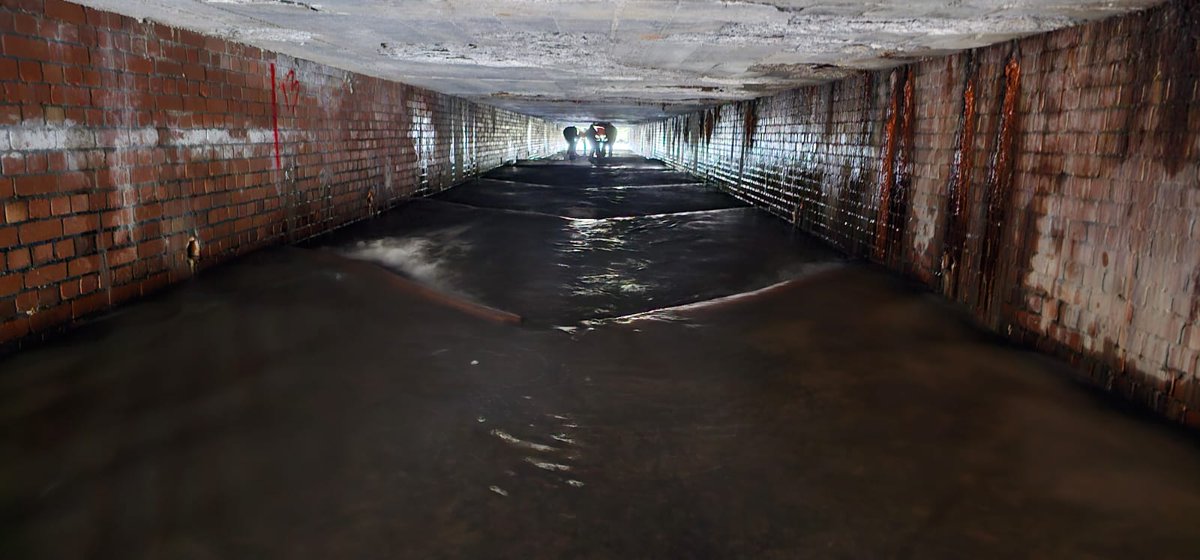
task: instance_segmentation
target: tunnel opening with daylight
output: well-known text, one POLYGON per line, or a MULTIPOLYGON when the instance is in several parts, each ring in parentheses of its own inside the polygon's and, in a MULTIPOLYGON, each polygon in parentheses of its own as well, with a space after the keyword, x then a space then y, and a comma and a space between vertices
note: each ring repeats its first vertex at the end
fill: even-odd
POLYGON ((0 558, 1191 558, 1200 547, 1200 111, 1200 6, 1191 1, 971 2, 823 0, 420 0, 4 0, 0 15, 0 558))

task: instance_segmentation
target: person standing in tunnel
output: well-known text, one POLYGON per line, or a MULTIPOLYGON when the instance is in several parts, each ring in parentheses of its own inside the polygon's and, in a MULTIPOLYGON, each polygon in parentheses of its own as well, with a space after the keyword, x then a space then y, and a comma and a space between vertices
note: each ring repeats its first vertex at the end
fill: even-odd
POLYGON ((616 130, 610 123, 597 121, 591 124, 585 134, 588 141, 588 157, 611 157, 612 153, 612 144, 615 140, 616 136, 616 130))
POLYGON ((607 157, 611 157, 613 152, 613 145, 617 139, 617 129, 609 122, 593 122, 593 127, 603 129, 606 137, 606 140, 601 148, 601 149, 605 151, 604 155, 607 157))
POLYGON ((594 158, 599 156, 601 147, 600 144, 601 134, 597 129, 597 125, 594 123, 588 127, 584 134, 587 146, 587 158, 594 158))
POLYGON ((577 127, 573 126, 568 126, 563 130, 563 134, 568 146, 567 154, 569 159, 573 161, 577 158, 576 147, 576 142, 579 136, 577 127))

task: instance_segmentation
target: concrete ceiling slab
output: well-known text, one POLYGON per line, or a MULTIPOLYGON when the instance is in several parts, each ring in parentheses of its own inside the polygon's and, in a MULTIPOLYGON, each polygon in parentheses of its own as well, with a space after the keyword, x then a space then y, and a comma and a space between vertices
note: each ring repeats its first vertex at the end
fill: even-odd
POLYGON ((768 0, 83 0, 82 4, 231 39, 351 71, 412 84, 561 121, 601 118, 614 121, 650 120, 708 105, 838 78, 858 69, 888 68, 903 60, 980 46, 1155 5, 1157 0, 768 0))

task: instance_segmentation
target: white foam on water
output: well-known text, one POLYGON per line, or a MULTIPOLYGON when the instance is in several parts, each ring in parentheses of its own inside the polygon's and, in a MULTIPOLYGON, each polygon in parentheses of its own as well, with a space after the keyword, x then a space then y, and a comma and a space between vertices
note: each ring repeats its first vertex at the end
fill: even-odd
POLYGON ((572 470, 571 466, 555 463, 541 461, 531 457, 526 457, 525 461, 540 469, 555 472, 566 472, 572 470))
POLYGON ((772 291, 804 279, 844 267, 844 263, 839 261, 819 262, 807 263, 792 269, 792 277, 782 281, 757 289, 746 292, 664 308, 647 311, 619 317, 583 321, 584 325, 598 325, 609 323, 628 324, 639 320, 674 321, 683 321, 682 313, 741 301, 761 296, 772 291))
POLYGON ((439 285, 443 283, 443 275, 438 260, 431 255, 431 241, 417 238, 408 239, 386 238, 360 242, 344 252, 345 256, 357 259, 375 262, 405 274, 428 284, 439 285))
POLYGON ((462 293, 453 286, 454 268, 446 263, 449 258, 469 251, 472 245, 463 240, 468 226, 443 229, 423 234, 401 237, 388 237, 359 241, 338 251, 345 257, 373 262, 400 273, 426 285, 448 292, 462 293))
POLYGON ((513 436, 502 430, 496 429, 490 432, 492 435, 513 446, 539 452, 555 452, 559 450, 554 447, 522 440, 513 436))

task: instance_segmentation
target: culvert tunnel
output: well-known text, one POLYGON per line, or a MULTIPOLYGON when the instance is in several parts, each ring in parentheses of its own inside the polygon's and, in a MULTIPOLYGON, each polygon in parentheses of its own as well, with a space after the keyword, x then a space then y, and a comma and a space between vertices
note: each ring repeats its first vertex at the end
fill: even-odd
POLYGON ((0 7, 0 351, 0 558, 1192 558, 1200 548, 1199 366, 1200 204, 1198 177, 1200 14, 1192 1, 1021 3, 622 1, 615 2, 292 0, 6 0, 0 7), (602 156, 581 140, 571 158, 563 129, 605 126, 617 150, 602 156))

